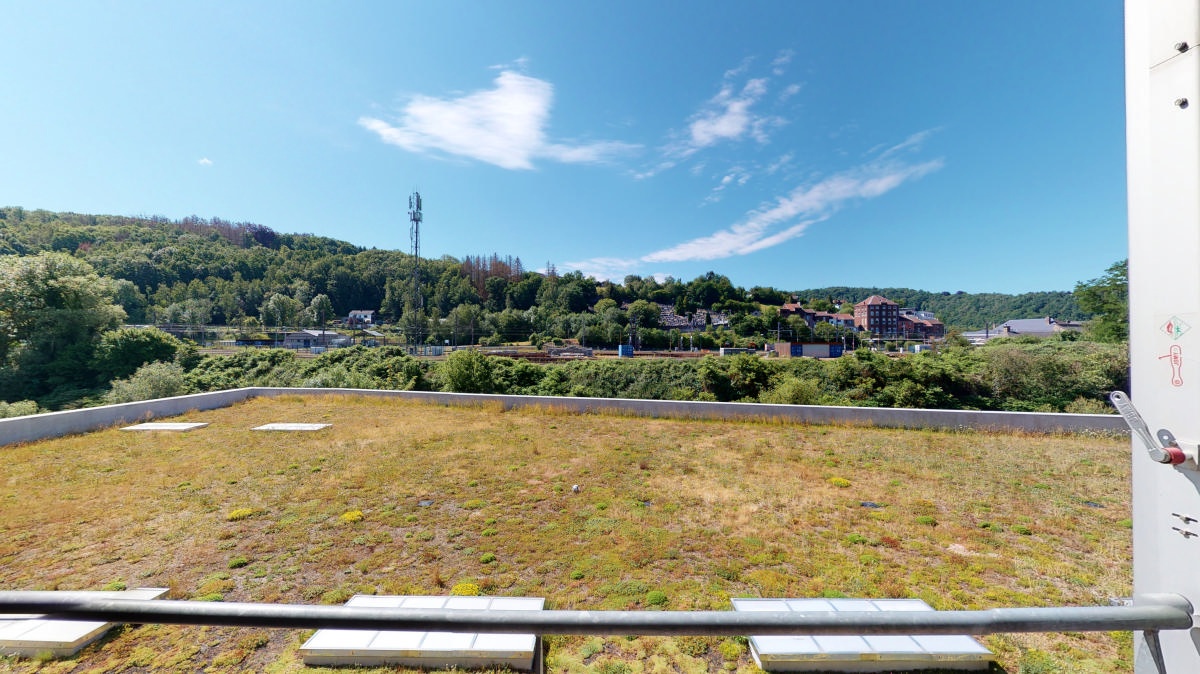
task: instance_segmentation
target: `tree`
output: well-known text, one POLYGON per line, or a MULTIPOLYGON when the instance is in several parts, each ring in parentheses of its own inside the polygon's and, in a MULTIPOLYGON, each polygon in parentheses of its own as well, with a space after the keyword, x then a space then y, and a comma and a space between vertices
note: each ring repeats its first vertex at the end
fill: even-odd
POLYGON ((268 297, 260 309, 263 325, 280 327, 288 325, 295 325, 303 308, 302 304, 289 296, 279 293, 274 293, 268 297))
POLYGON ((506 278, 498 276, 491 276, 485 279, 484 286, 486 295, 485 304, 485 308, 490 311, 500 311, 504 309, 506 305, 506 292, 510 283, 506 278))
POLYGON ((1128 340, 1129 334, 1128 261, 1122 260, 1110 266, 1104 276, 1084 282, 1077 283, 1074 292, 1076 300, 1081 309, 1094 315, 1087 332, 1097 341, 1114 343, 1128 340))
POLYGON ((308 308, 309 312, 316 321, 319 328, 323 331, 329 319, 336 314, 335 313, 332 302, 328 296, 324 294, 318 294, 312 298, 308 308))
POLYGON ((96 351, 96 368, 104 382, 128 377, 145 364, 158 361, 173 361, 181 345, 178 339, 156 328, 123 328, 118 330, 106 332, 102 335, 96 351))
POLYGON ((837 327, 830 323, 823 321, 818 321, 813 328, 813 334, 816 339, 825 342, 832 342, 839 338, 837 327))
POLYGON ((77 388, 94 374, 93 357, 100 333, 118 327, 125 316, 124 310, 113 302, 113 280, 98 275, 90 264, 66 254, 47 252, 31 257, 0 257, 0 365, 5 371, 9 385, 3 395, 10 399, 36 398, 60 387, 77 388))
POLYGON ((445 389, 451 392, 470 393, 490 393, 493 389, 493 370, 492 365, 488 357, 474 350, 459 350, 450 354, 439 369, 445 389))
POLYGON ((648 328, 657 327, 659 322, 660 312, 658 306, 650 302, 643 300, 637 300, 629 305, 627 311, 630 321, 636 321, 638 328, 648 328))

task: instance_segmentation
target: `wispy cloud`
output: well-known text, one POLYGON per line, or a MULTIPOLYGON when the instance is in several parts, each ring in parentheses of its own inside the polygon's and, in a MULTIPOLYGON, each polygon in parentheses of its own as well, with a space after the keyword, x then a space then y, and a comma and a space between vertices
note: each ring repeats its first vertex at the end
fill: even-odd
MULTIPOLYGON (((670 140, 660 148, 660 156, 650 167, 632 174, 637 179, 646 179, 673 168, 703 151, 725 143, 732 143, 751 139, 764 146, 770 142, 772 131, 787 124, 785 118, 760 110, 771 87, 770 77, 747 77, 754 59, 747 58, 735 68, 726 71, 716 94, 700 105, 696 111, 685 120, 683 128, 669 133, 670 140)), ((771 63, 771 72, 776 76, 781 75, 792 57, 791 51, 782 51, 771 63)), ((787 86, 777 98, 780 102, 799 92, 799 84, 787 86)))
POLYGON ((769 175, 773 175, 783 168, 790 164, 794 158, 794 154, 790 152, 781 156, 765 168, 765 172, 769 175))
POLYGON ((777 76, 782 75, 785 71, 784 66, 790 63, 794 55, 794 50, 786 49, 779 52, 776 57, 772 62, 772 72, 777 76))
POLYGON ((751 179, 752 175, 743 168, 739 166, 735 166, 728 171, 725 175, 721 177, 717 184, 710 192, 708 196, 704 199, 704 203, 714 203, 718 201, 722 198, 722 194, 727 188, 735 186, 743 186, 751 179))
POLYGON ((678 151, 680 155, 687 156, 723 141, 738 140, 749 134, 761 142, 766 142, 765 130, 768 126, 779 123, 779 120, 755 114, 752 109, 767 91, 767 80, 763 78, 749 79, 740 89, 727 84, 693 117, 688 126, 688 138, 678 151))
POLYGON ((204 166, 209 166, 213 165, 213 161, 205 156, 204 158, 197 160, 197 164, 204 166))
MULTIPOLYGON (((852 202, 879 198, 903 185, 940 169, 945 163, 941 158, 918 162, 905 161, 897 156, 906 151, 917 151, 933 130, 918 133, 893 146, 875 149, 873 157, 863 164, 818 180, 798 185, 783 195, 749 212, 739 221, 724 229, 634 258, 600 258, 567 264, 572 268, 594 274, 608 273, 604 278, 636 268, 640 265, 720 259, 749 254, 779 245, 802 235, 811 226, 829 219, 842 207, 852 202)), ((736 174, 727 174, 715 189, 717 193, 738 180, 736 174)), ((786 154, 779 163, 791 160, 786 154)))
POLYGON ((506 169, 521 170, 533 169, 536 158, 567 163, 598 163, 637 149, 636 145, 615 141, 576 143, 549 140, 546 134, 553 98, 553 84, 506 68, 496 77, 493 88, 474 92, 456 98, 442 99, 421 95, 416 96, 403 107, 397 119, 391 121, 365 116, 357 120, 360 125, 376 134, 385 142, 415 153, 441 153, 483 161, 506 169))

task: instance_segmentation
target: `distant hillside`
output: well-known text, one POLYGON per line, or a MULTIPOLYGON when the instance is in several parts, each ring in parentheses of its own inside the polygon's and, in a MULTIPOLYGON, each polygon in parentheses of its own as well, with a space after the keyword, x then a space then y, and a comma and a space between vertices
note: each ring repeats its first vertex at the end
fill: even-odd
POLYGON ((828 287, 795 291, 795 295, 803 302, 812 299, 846 300, 852 303, 861 301, 872 295, 881 295, 905 307, 932 312, 949 328, 965 331, 982 329, 986 326, 997 325, 1011 319, 1049 317, 1068 320, 1082 320, 1092 317, 1080 309, 1072 293, 1060 291, 1036 292, 1014 295, 995 293, 939 293, 903 288, 828 287))
MULTIPOLYGON (((260 315, 263 304, 273 294, 283 294, 306 305, 318 293, 329 297, 337 316, 355 309, 376 309, 384 319, 397 320, 404 313, 414 267, 407 252, 370 249, 323 236, 281 233, 261 225, 195 217, 174 221, 159 216, 143 217, 93 215, 0 207, 0 254, 33 255, 43 251, 59 251, 86 259, 100 274, 127 281, 118 299, 134 323, 157 321, 232 324, 260 315)), ((488 255, 422 260, 420 278, 428 320, 448 317, 457 307, 476 306, 479 314, 460 317, 472 335, 493 334, 520 342, 534 332, 551 337, 577 338, 594 323, 608 321, 604 338, 588 333, 587 340, 618 341, 623 326, 588 311, 599 299, 608 298, 621 305, 641 299, 674 307, 681 312, 715 308, 733 314, 788 301, 792 293, 771 288, 738 286, 729 278, 712 271, 693 280, 626 277, 623 283, 597 282, 573 272, 546 276, 524 270, 519 257, 488 255), (560 320, 567 314, 585 317, 572 321, 560 320)), ((1087 319, 1070 292, 1045 292, 1016 295, 929 292, 903 288, 828 287, 794 292, 803 303, 816 298, 855 302, 877 293, 910 308, 932 311, 949 327, 969 331, 1010 319, 1049 316, 1061 319, 1087 319)), ((736 327, 740 336, 750 337, 776 327, 743 321, 736 327)))

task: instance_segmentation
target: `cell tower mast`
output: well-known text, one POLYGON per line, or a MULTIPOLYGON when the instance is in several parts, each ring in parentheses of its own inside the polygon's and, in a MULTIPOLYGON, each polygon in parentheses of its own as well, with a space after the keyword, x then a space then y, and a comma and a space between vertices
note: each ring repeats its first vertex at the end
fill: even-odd
POLYGON ((412 280, 411 299, 413 307, 418 310, 423 308, 423 299, 420 280, 420 225, 423 220, 421 195, 415 190, 409 198, 409 210, 411 251, 412 263, 412 280))

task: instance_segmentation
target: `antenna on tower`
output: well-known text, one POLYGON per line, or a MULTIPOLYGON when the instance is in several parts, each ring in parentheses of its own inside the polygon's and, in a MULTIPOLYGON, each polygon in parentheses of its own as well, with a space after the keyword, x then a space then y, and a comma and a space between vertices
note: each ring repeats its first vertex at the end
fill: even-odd
POLYGON ((412 283, 411 298, 413 307, 417 309, 423 308, 423 299, 420 280, 420 225, 423 220, 421 195, 415 190, 409 198, 409 209, 411 254, 413 267, 412 274, 412 283))

